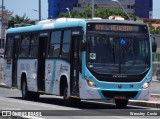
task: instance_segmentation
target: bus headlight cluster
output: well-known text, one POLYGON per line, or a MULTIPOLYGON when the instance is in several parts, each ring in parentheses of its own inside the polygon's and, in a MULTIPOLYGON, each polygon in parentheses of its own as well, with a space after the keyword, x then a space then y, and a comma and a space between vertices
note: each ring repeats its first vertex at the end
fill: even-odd
POLYGON ((96 87, 95 81, 94 83, 88 76, 85 77, 86 79, 87 84, 91 87, 96 87))
POLYGON ((149 86, 149 82, 145 82, 142 87, 144 89, 148 88, 149 86))
POLYGON ((150 78, 149 77, 148 81, 143 84, 142 88, 145 89, 149 87, 152 79, 150 78))

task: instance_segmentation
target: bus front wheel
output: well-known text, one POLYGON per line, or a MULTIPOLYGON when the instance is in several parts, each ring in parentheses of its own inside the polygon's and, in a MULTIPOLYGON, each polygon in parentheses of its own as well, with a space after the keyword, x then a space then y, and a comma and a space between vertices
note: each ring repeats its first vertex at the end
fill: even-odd
POLYGON ((126 107, 128 103, 128 99, 115 99, 115 103, 118 109, 119 108, 126 108, 126 107))
POLYGON ((25 100, 30 98, 31 96, 29 92, 27 87, 27 83, 26 80, 22 80, 22 85, 21 89, 22 93, 22 99, 24 99, 25 100))
POLYGON ((72 98, 68 96, 68 86, 66 86, 66 89, 65 87, 63 96, 64 104, 67 106, 74 106, 79 104, 80 103, 80 99, 78 98, 72 98))
POLYGON ((70 99, 68 95, 68 86, 66 85, 63 92, 63 96, 64 104, 69 106, 70 104, 70 99))

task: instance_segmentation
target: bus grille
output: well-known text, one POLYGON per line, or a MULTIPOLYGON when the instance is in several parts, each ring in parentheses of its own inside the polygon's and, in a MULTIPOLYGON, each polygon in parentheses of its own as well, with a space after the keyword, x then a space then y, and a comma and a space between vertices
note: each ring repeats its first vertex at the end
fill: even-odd
POLYGON ((96 79, 100 81, 111 82, 127 82, 125 83, 129 82, 127 83, 134 82, 139 82, 143 80, 147 72, 143 73, 144 74, 134 75, 126 75, 126 77, 114 77, 114 74, 100 74, 91 70, 90 71, 93 75, 93 77, 94 75, 96 79))
POLYGON ((114 98, 116 96, 125 96, 127 98, 133 98, 139 93, 136 91, 102 91, 103 96, 107 98, 114 98))

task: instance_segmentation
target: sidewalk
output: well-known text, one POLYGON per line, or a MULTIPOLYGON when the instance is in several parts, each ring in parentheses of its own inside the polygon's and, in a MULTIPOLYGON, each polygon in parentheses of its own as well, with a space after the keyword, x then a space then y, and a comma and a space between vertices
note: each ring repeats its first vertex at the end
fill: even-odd
MULTIPOLYGON (((158 94, 151 94, 151 96, 149 100, 148 101, 136 100, 131 100, 129 101, 129 105, 139 106, 148 107, 156 108, 160 108, 160 95, 158 94)), ((0 87, 7 88, 9 87, 6 87, 6 85, 2 83, 0 83, 0 87)), ((113 101, 109 101, 109 103, 113 103, 113 101)))
POLYGON ((151 94, 151 96, 149 100, 148 101, 136 100, 130 100, 129 103, 131 105, 140 106, 149 107, 156 108, 160 108, 160 95, 156 94, 151 94))

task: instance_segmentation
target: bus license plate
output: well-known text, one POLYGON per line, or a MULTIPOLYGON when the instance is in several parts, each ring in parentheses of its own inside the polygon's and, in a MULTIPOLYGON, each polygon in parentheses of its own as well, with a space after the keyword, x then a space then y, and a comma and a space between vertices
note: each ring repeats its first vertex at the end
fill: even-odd
POLYGON ((120 95, 113 97, 116 99, 126 99, 126 96, 118 96, 120 95))

